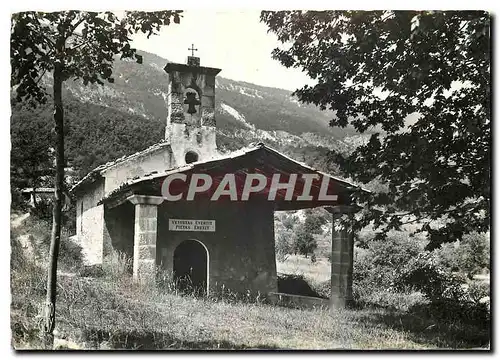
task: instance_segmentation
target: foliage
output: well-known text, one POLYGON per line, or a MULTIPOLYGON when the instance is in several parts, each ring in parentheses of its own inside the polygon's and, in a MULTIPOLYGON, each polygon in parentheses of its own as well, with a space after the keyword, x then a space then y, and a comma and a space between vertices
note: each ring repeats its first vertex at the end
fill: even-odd
POLYGON ((273 57, 288 67, 299 68, 316 81, 316 85, 303 87, 295 92, 300 101, 317 105, 335 112, 330 125, 345 126, 349 124, 362 133, 370 129, 376 131, 367 143, 358 147, 350 154, 334 153, 334 158, 344 173, 363 184, 375 178, 388 185, 388 192, 356 195, 356 200, 365 207, 357 224, 360 228, 372 222, 382 230, 380 236, 408 221, 424 220, 420 231, 428 231, 430 238, 428 249, 438 247, 441 243, 454 241, 473 231, 485 232, 489 227, 491 187, 490 182, 491 143, 490 102, 490 14, 482 11, 262 11, 261 18, 286 46, 273 50, 273 57), (431 220, 443 220, 443 227, 432 227, 431 220))
POLYGON ((489 240, 487 234, 474 232, 464 236, 462 240, 454 243, 444 244, 439 248, 434 251, 435 256, 438 264, 454 272, 460 272, 465 274, 470 280, 475 275, 489 269, 490 255, 490 251, 489 240))
POLYGON ((312 255, 311 260, 313 262, 317 261, 314 252, 318 246, 317 240, 314 235, 318 235, 323 233, 322 226, 327 223, 328 220, 323 212, 315 210, 304 210, 305 217, 304 222, 297 225, 294 230, 293 250, 295 254, 298 253, 306 256, 306 259, 310 253, 312 255))
POLYGON ((104 84, 104 81, 113 82, 112 74, 114 55, 119 54, 121 58, 132 58, 141 63, 142 59, 130 45, 130 36, 138 31, 151 35, 157 33, 162 25, 169 25, 172 17, 175 23, 179 23, 180 11, 163 11, 151 12, 129 11, 121 18, 111 12, 70 11, 46 13, 30 11, 12 14, 11 43, 11 86, 15 87, 17 101, 31 102, 34 106, 47 101, 46 84, 40 81, 45 72, 54 70, 56 62, 63 62, 63 79, 82 79, 85 85, 91 83, 104 84), (59 52, 61 43, 64 53, 59 52))
MULTIPOLYGON (((37 265, 45 264, 49 253, 50 242, 51 238, 51 219, 47 216, 41 218, 34 214, 27 219, 22 227, 22 231, 20 234, 26 235, 34 252, 31 256, 37 265)), ((59 262, 63 271, 78 271, 83 265, 83 259, 81 246, 72 241, 69 237, 69 232, 64 228, 61 235, 59 262)), ((49 204, 45 207, 48 208, 49 204)))
POLYGON ((296 215, 286 212, 275 213, 275 218, 274 222, 275 226, 275 245, 276 257, 278 261, 285 261, 288 256, 294 252, 294 228, 298 225, 299 219, 296 215))
POLYGON ((463 237, 457 250, 458 254, 458 263, 461 271, 465 272, 470 279, 476 274, 481 272, 485 269, 489 270, 490 258, 490 246, 488 236, 475 232, 466 235, 463 237))
POLYGON ((308 232, 304 227, 300 227, 295 234, 294 239, 294 252, 304 255, 307 258, 309 254, 312 254, 317 247, 317 243, 312 233, 308 232))
MULTIPOLYGON (((74 171, 65 179, 69 182, 82 177, 97 166, 129 154, 143 150, 157 142, 163 137, 164 129, 163 121, 149 120, 137 115, 123 113, 115 109, 99 105, 88 103, 84 105, 68 91, 65 95, 64 112, 66 121, 65 144, 66 162, 74 171)), ((51 127, 51 109, 49 104, 41 105, 35 110, 25 107, 14 107, 11 121, 12 126, 17 126, 21 123, 30 124, 23 133, 17 132, 12 132, 12 142, 20 142, 19 136, 29 138, 37 137, 39 127, 51 127)), ((30 162, 16 161, 17 167, 24 173, 31 167, 30 162)), ((51 145, 50 138, 43 138, 47 150, 51 145)), ((13 186, 17 185, 14 176, 13 178, 13 186)), ((22 152, 24 148, 20 147, 18 152, 22 152)))
POLYGON ((11 186, 16 189, 21 189, 27 187, 35 187, 51 186, 52 184, 46 180, 47 175, 52 175, 54 170, 53 168, 50 147, 52 138, 51 133, 51 128, 39 108, 28 113, 20 103, 12 107, 12 114, 10 127, 11 135, 11 186))
POLYGON ((364 248, 355 247, 353 275, 353 296, 358 305, 364 305, 377 306, 402 310, 410 310, 413 306, 427 303, 423 294, 410 287, 401 286, 399 281, 401 269, 410 261, 424 252, 425 243, 406 232, 400 231, 393 231, 389 232, 386 240, 377 240, 374 231, 364 231, 362 235, 364 248))
POLYGON ((434 257, 428 252, 423 252, 409 261, 400 269, 396 283, 400 287, 406 287, 410 286, 422 292, 429 300, 434 301, 439 300, 445 297, 456 297, 460 296, 461 281, 443 268, 438 265, 434 257))
MULTIPOLYGON (((142 63, 142 57, 130 45, 130 35, 138 31, 145 33, 149 36, 157 33, 161 26, 170 24, 172 18, 175 23, 179 23, 180 11, 143 12, 135 11, 127 12, 121 18, 110 12, 103 13, 80 11, 68 11, 51 13, 31 12, 16 13, 12 17, 11 56, 11 85, 16 92, 12 122, 13 150, 23 150, 13 152, 13 165, 15 170, 20 168, 24 174, 31 169, 35 170, 47 162, 48 149, 55 141, 50 135, 51 126, 49 119, 52 110, 44 105, 49 98, 46 90, 49 85, 44 77, 45 72, 54 71, 56 62, 63 62, 63 81, 69 79, 81 79, 83 85, 96 84, 113 83, 112 69, 115 64, 115 55, 119 55, 121 59, 134 58, 138 63, 142 63), (58 41, 63 43, 64 54, 58 53, 56 46, 58 41), (26 158, 32 159, 37 166, 22 160, 26 158), (39 108, 33 110, 34 105, 39 108)), ((87 170, 95 164, 95 160, 85 152, 81 152, 82 138, 91 134, 87 131, 80 131, 89 125, 73 119, 100 120, 110 124, 109 119, 102 114, 103 109, 90 106, 78 109, 85 114, 75 113, 79 106, 66 104, 65 109, 70 115, 65 121, 65 132, 73 130, 72 136, 78 137, 70 142, 69 158, 79 169, 83 167, 87 170), (71 126, 74 122, 81 128, 75 128, 71 126), (95 114, 89 114, 89 110, 94 110, 95 114), (85 154, 86 160, 79 159, 85 154)), ((103 150, 101 154, 96 154, 99 161, 107 160, 98 158, 108 152, 103 150)), ((92 134, 95 134, 96 124, 92 124, 92 134)), ((96 143, 90 139, 89 150, 96 143)), ((128 146, 127 141, 123 141, 122 146, 128 146)))
POLYGON ((489 311, 489 304, 481 301, 485 296, 489 296, 488 285, 484 286, 475 284, 472 286, 465 284, 463 280, 447 271, 438 265, 431 253, 423 253, 412 259, 402 268, 397 281, 398 286, 403 287, 411 287, 423 293, 431 303, 429 310, 434 317, 444 320, 454 320, 459 319, 468 323, 479 323, 488 326, 490 316, 489 311))
MULTIPOLYGON (((432 320, 425 314, 417 318, 380 309, 342 310, 337 311, 296 309, 272 306, 256 302, 229 301, 216 298, 209 300, 186 296, 179 296, 156 289, 144 287, 128 278, 112 281, 106 277, 93 279, 76 277, 62 277, 58 288, 60 302, 58 309, 62 317, 57 327, 58 337, 66 340, 66 344, 82 349, 282 349, 380 348, 406 349, 444 347, 463 348, 482 345, 488 342, 488 335, 478 331, 470 326, 453 328, 440 323, 430 330, 422 331, 432 324, 432 320), (409 326, 400 329, 400 323, 409 326)), ((36 322, 38 309, 43 302, 44 284, 42 271, 26 271, 21 274, 12 274, 17 278, 32 279, 32 283, 13 281, 11 322, 13 345, 16 349, 23 347, 38 349, 42 346, 37 340, 39 330, 36 322), (35 280, 37 275, 40 279, 38 291, 35 280)))
MULTIPOLYGON (((58 311, 57 336, 82 349, 162 349, 173 348, 186 349, 301 348, 321 349, 325 348, 400 348, 459 347, 464 348, 487 344, 489 337, 488 332, 471 324, 465 326, 460 323, 437 322, 424 312, 417 317, 404 313, 393 313, 387 310, 367 308, 363 309, 330 311, 295 309, 271 306, 255 297, 238 297, 227 289, 223 296, 214 295, 207 299, 190 296, 177 296, 174 288, 158 287, 148 287, 133 281, 130 274, 122 271, 122 264, 115 263, 114 270, 93 278, 83 277, 79 274, 72 276, 59 275, 58 290, 58 311)), ((18 235, 24 234, 26 229, 31 229, 35 232, 48 234, 46 223, 33 219, 12 232, 12 259, 23 259, 13 263, 11 274, 11 322, 13 346, 39 349, 43 346, 39 339, 40 310, 44 302, 45 284, 45 262, 28 261, 17 241, 18 235)), ((328 281, 319 286, 311 285, 311 289, 326 297, 330 294, 328 281)))
POLYGON ((137 62, 142 63, 142 58, 131 46, 129 36, 139 31, 147 33, 147 37, 157 33, 163 25, 169 25, 171 17, 175 23, 179 23, 180 11, 160 11, 156 12, 126 11, 121 18, 110 12, 103 13, 71 10, 60 12, 47 13, 30 11, 13 14, 11 18, 11 85, 14 89, 16 101, 26 103, 34 107, 47 101, 46 83, 40 81, 47 71, 52 74, 55 164, 53 216, 47 283, 47 296, 44 329, 47 347, 53 342, 53 332, 55 325, 55 315, 57 266, 61 234, 65 166, 64 145, 64 135, 65 129, 62 94, 63 84, 67 79, 82 79, 84 85, 110 83, 115 82, 112 73, 115 54, 123 58, 134 58, 137 62))
MULTIPOLYGON (((353 273, 353 287, 366 295, 382 291, 392 291, 401 268, 410 260, 422 252, 424 244, 411 237, 405 232, 392 231, 388 235, 386 240, 374 240, 375 235, 372 233, 367 249, 355 248, 355 257, 353 273)), ((358 293, 358 298, 363 297, 358 293)))
POLYGON ((425 316, 435 322, 453 327, 477 328, 479 332, 487 332, 489 325, 489 302, 485 300, 489 293, 489 285, 476 283, 468 284, 463 277, 440 265, 440 254, 438 250, 430 251, 424 250, 425 242, 420 241, 404 232, 389 232, 387 242, 376 240, 373 234, 365 243, 367 248, 355 248, 355 257, 353 277, 353 295, 358 305, 368 305, 403 311, 413 317, 420 317, 425 316))
POLYGON ((30 207, 29 212, 31 216, 48 221, 52 220, 52 210, 53 202, 48 199, 39 199, 41 200, 37 201, 36 205, 32 207, 30 207))
POLYGON ((458 272, 460 269, 460 265, 458 262, 457 252, 458 245, 459 247, 461 242, 457 241, 453 243, 447 243, 443 244, 438 248, 433 251, 438 265, 442 267, 447 269, 452 272, 458 272))
POLYGON ((328 220, 327 216, 324 213, 310 209, 304 211, 306 216, 303 227, 304 231, 308 232, 312 234, 322 234, 322 226, 326 224, 328 220))
POLYGON ((294 249, 293 239, 293 235, 292 231, 285 230, 280 232, 275 235, 276 239, 275 245, 276 257, 277 261, 285 261, 289 255, 293 253, 294 249))
POLYGON ((112 250, 109 254, 105 256, 102 266, 104 274, 108 275, 112 279, 117 279, 128 276, 132 273, 132 260, 124 253, 114 250, 112 250))
MULTIPOLYGON (((308 209, 303 211, 305 217, 303 221, 293 212, 280 212, 275 218, 275 234, 276 244, 275 244, 277 260, 282 262, 286 260, 289 254, 301 254, 307 257, 311 254, 311 261, 316 262, 316 256, 315 252, 318 247, 318 237, 323 236, 323 225, 327 224, 330 220, 329 214, 323 209, 308 209)), ((328 237, 327 242, 331 242, 328 237)))
POLYGON ((391 231, 388 235, 386 240, 375 240, 375 234, 371 232, 364 233, 366 248, 354 247, 353 283, 353 298, 358 305, 367 305, 407 311, 416 305, 425 303, 424 297, 419 293, 407 288, 397 288, 398 275, 404 265, 413 258, 422 252, 424 244, 405 232, 391 231))

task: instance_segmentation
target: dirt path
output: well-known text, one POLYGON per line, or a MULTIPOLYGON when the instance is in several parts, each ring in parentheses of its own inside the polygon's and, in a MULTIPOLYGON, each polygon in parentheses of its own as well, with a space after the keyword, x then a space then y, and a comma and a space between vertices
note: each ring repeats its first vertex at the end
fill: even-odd
MULTIPOLYGON (((30 239, 30 234, 23 231, 23 233, 18 234, 17 239, 22 247, 25 254, 29 257, 34 256, 35 250, 30 239)), ((24 214, 11 214, 11 231, 19 228, 30 215, 28 212, 24 214)))
POLYGON ((14 229, 19 227, 30 215, 29 213, 18 215, 20 214, 11 214, 11 228, 14 229))

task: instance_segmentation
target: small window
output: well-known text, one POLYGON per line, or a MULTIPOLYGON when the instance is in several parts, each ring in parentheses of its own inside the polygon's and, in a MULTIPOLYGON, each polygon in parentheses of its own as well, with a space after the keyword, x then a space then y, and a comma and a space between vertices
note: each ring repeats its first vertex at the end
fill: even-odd
POLYGON ((186 164, 192 163, 198 161, 198 155, 197 153, 192 151, 188 151, 185 156, 185 160, 186 164))

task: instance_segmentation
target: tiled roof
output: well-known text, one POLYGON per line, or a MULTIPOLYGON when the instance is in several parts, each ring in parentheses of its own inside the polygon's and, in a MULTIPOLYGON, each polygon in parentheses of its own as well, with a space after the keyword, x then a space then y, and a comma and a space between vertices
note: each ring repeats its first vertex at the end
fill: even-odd
POLYGON ((70 192, 74 191, 82 185, 92 183, 96 180, 102 176, 102 172, 116 165, 125 161, 130 160, 154 151, 161 149, 170 145, 170 142, 162 141, 151 146, 141 151, 128 155, 123 156, 115 160, 108 162, 97 167, 90 172, 86 175, 73 186, 71 187, 70 192))
MULTIPOLYGON (((108 193, 104 198, 99 201, 99 204, 119 193, 123 190, 132 185, 145 181, 163 177, 172 174, 191 170, 201 166, 221 161, 240 157, 244 155, 249 154, 258 150, 263 149, 282 157, 291 162, 297 165, 330 178, 341 184, 347 188, 351 189, 362 188, 355 184, 315 169, 301 162, 297 161, 262 143, 256 143, 258 144, 253 144, 248 147, 237 150, 228 154, 218 156, 211 159, 196 162, 176 167, 160 172, 157 171, 130 179, 108 193)), ((361 189, 367 191, 369 190, 363 189, 361 189)))

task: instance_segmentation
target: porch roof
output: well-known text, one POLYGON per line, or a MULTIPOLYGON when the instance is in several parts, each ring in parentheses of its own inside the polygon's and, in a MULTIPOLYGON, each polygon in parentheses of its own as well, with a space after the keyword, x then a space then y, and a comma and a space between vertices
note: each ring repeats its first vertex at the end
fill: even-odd
MULTIPOLYGON (((292 200, 285 200, 284 191, 278 190, 274 204, 276 210, 293 210, 321 206, 342 205, 350 203, 350 194, 356 190, 368 191, 353 183, 325 173, 293 159, 262 143, 258 144, 221 156, 207 160, 195 162, 160 172, 154 172, 127 181, 107 194, 99 203, 111 206, 116 206, 124 202, 129 195, 136 194, 161 195, 161 186, 163 181, 167 176, 178 173, 189 175, 195 173, 210 174, 214 180, 214 184, 218 185, 225 174, 234 173, 236 178, 238 194, 241 194, 242 183, 240 179, 248 174, 259 173, 263 174, 269 179, 274 174, 278 173, 286 179, 291 174, 318 174, 320 179, 326 176, 329 180, 327 195, 338 195, 337 201, 300 201, 295 198, 301 194, 305 182, 298 176, 294 193, 292 200)), ((310 193, 316 195, 320 192, 321 181, 313 181, 310 193)), ((267 196, 269 188, 269 180, 268 184, 261 195, 267 196)))

